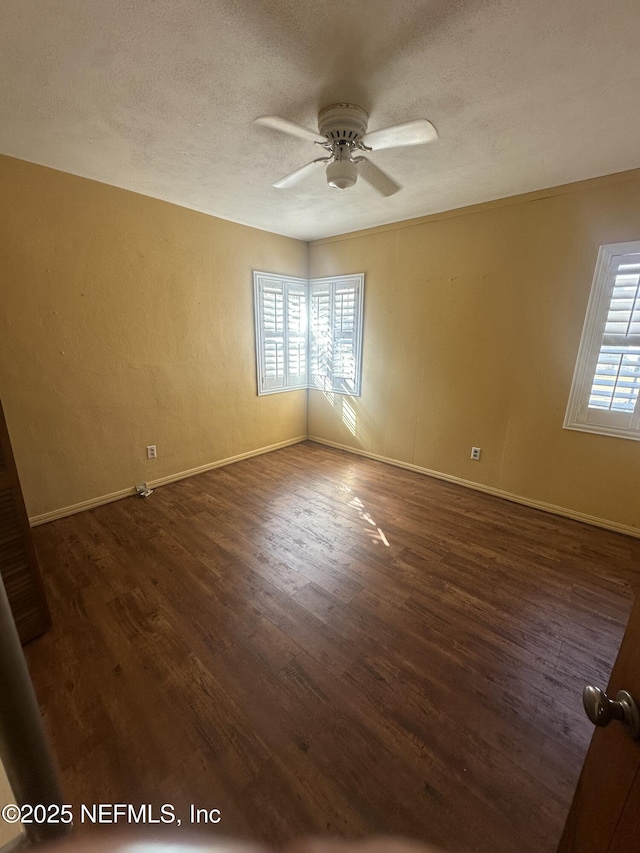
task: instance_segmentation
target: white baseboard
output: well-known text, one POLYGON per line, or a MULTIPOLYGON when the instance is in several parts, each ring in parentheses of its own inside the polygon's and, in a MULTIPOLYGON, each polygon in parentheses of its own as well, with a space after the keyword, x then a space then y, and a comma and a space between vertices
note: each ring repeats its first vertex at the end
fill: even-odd
MULTIPOLYGON (((327 440, 316 436, 298 436, 298 437, 213 462, 148 482, 150 488, 158 487, 239 461, 299 443, 307 440, 442 480, 553 514, 634 537, 640 538, 640 529, 638 528, 545 502, 527 498, 504 490, 478 483, 423 467, 327 440)), ((49 512, 30 517, 30 526, 35 526, 118 500, 135 494, 135 486, 49 512)))
MULTIPOLYGON (((161 486, 246 459, 305 441, 308 437, 304 435, 250 451, 163 477, 146 482, 150 489, 161 486)), ((131 496, 136 494, 135 484, 134 486, 45 513, 28 518, 32 527, 74 514, 131 496)))
POLYGON ((598 527, 640 538, 640 529, 635 527, 583 513, 564 507, 533 499, 526 498, 494 487, 481 484, 398 460, 327 440, 316 436, 308 436, 308 440, 317 443, 352 453, 459 485, 553 514, 565 517, 598 527))

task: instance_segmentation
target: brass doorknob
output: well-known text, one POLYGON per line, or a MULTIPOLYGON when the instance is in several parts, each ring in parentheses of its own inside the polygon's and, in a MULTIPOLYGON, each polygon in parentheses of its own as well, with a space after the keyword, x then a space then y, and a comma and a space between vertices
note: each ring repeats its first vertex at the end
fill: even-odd
POLYGON ((622 690, 617 693, 615 701, 611 699, 602 690, 593 686, 586 686, 583 692, 583 704, 587 715, 593 724, 600 727, 608 725, 611 720, 620 720, 626 732, 632 738, 637 740, 640 736, 640 709, 629 692, 622 690))

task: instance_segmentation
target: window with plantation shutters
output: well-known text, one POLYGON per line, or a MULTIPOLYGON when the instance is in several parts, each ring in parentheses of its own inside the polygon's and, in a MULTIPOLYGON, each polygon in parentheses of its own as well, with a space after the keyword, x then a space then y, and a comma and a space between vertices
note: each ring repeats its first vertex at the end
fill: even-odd
POLYGON ((586 317, 564 427, 640 440, 640 406, 638 402, 640 390, 640 241, 633 243, 611 244, 600 247, 593 284, 586 317))
POLYGON ((263 394, 308 387, 348 394, 360 395, 362 333, 363 275, 343 276, 310 281, 254 271, 257 364, 258 372, 258 393, 263 394))
POLYGON ((256 341, 258 376, 258 393, 261 394, 308 386, 307 353, 307 316, 308 286, 306 280, 254 272, 254 284, 256 327, 256 341))
POLYGON ((311 317, 310 322, 310 387, 358 396, 360 392, 361 370, 363 287, 364 275, 358 275, 314 280, 310 282, 311 317))

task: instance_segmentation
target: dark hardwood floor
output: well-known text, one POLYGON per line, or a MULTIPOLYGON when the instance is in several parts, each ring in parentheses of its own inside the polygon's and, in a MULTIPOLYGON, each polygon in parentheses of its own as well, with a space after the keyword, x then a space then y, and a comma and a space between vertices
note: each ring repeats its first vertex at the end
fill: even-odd
POLYGON ((306 442, 158 489, 148 500, 130 498, 34 529, 53 617, 53 629, 26 647, 27 657, 68 798, 78 812, 80 803, 173 803, 186 826, 188 804, 222 811, 217 832, 278 843, 307 833, 398 833, 437 843, 449 851, 551 853, 557 844, 592 730, 580 707, 583 684, 606 685, 639 579, 640 541, 306 442))

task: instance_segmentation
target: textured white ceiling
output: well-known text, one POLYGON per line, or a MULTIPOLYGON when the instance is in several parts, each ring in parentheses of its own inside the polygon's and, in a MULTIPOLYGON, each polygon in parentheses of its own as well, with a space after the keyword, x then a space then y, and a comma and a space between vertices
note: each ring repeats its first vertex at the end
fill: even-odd
POLYGON ((631 0, 455 0, 35 0, 2 0, 0 7, 0 153, 80 175, 256 227, 305 239, 314 239, 640 166, 640 49, 640 3, 631 0), (378 152, 370 157, 404 186, 400 193, 385 200, 363 182, 344 192, 327 188, 322 171, 294 190, 275 190, 269 184, 322 153, 312 144, 251 124, 257 115, 278 114, 316 129, 317 111, 326 104, 344 100, 358 103, 370 112, 369 130, 419 117, 431 119, 441 134, 435 145, 378 152))

